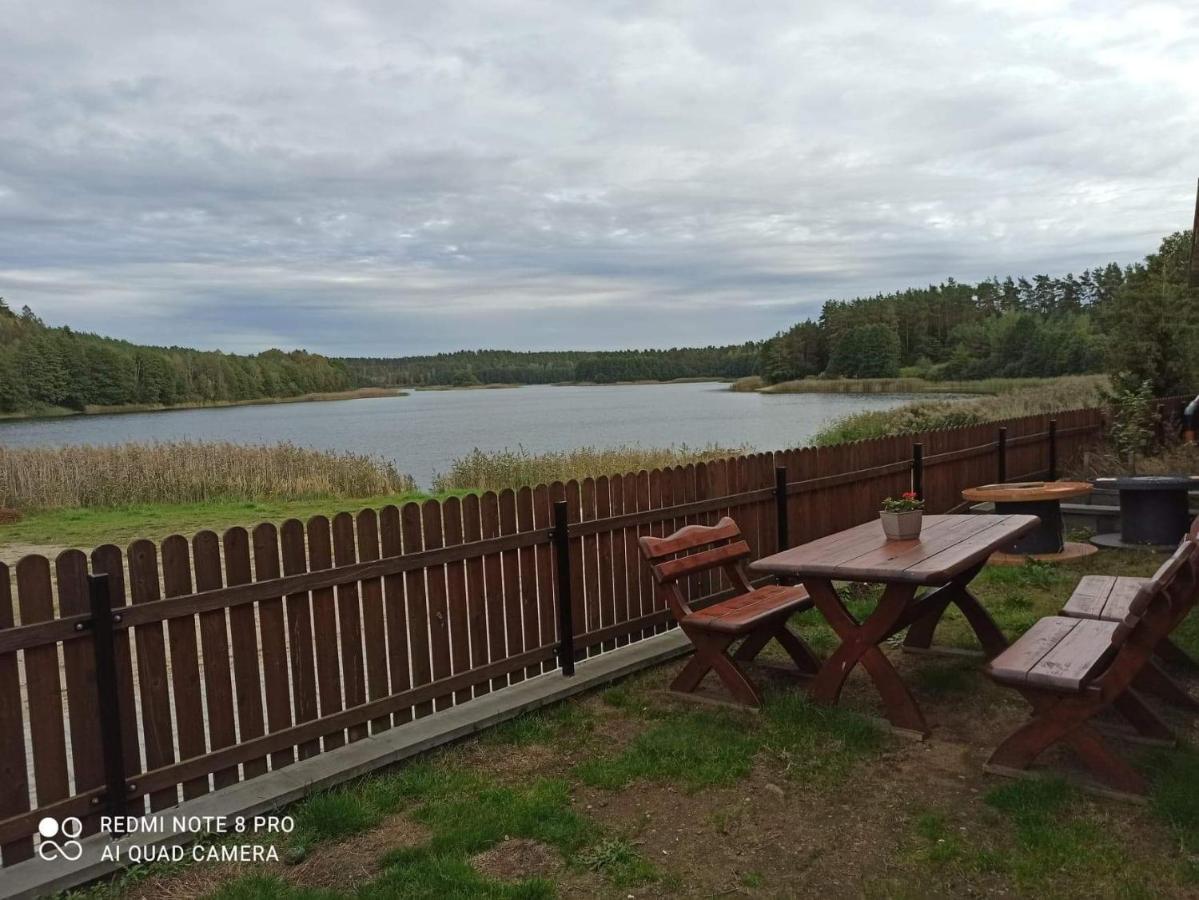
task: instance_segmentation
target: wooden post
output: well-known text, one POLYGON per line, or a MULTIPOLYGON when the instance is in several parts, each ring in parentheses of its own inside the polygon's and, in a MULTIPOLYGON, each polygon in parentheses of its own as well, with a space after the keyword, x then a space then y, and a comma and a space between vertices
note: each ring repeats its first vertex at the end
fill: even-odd
POLYGON ((112 833, 117 836, 124 831, 120 826, 127 814, 128 804, 120 709, 113 629, 114 624, 120 621, 120 615, 113 616, 108 574, 88 574, 87 578, 92 619, 91 624, 94 651, 97 704, 106 789, 105 800, 106 809, 116 825, 112 833))
POLYGON ((777 525, 778 545, 776 549, 779 552, 790 548, 789 533, 787 483, 787 474, 785 466, 775 466, 775 498, 777 525))
POLYGON ((922 442, 914 442, 912 446, 912 490, 916 495, 918 499, 924 500, 924 450, 922 442))
POLYGON ((552 537, 556 552, 556 572, 559 638, 557 654, 560 667, 564 677, 572 677, 575 673, 575 658, 572 609, 571 604, 571 567, 570 562, 568 508, 565 499, 554 503, 554 526, 552 537))
POLYGON ((997 444, 997 482, 1002 484, 1006 482, 1007 476, 1007 427, 1001 427, 998 429, 997 444))
POLYGON ((1053 481, 1057 479, 1057 424, 1056 419, 1050 419, 1048 426, 1048 480, 1053 481))

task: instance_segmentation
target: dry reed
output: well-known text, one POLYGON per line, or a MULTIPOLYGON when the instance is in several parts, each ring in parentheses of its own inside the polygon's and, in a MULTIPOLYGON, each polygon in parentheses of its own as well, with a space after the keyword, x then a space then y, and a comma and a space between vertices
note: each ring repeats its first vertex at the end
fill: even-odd
POLYGON ((0 446, 0 507, 49 508, 76 507, 114 507, 137 503, 230 500, 299 499, 322 496, 356 498, 405 492, 416 489, 412 477, 399 472, 392 463, 365 455, 308 449, 285 443, 276 445, 243 445, 221 442, 172 442, 99 446, 82 445, 59 447, 14 448, 0 446))
POLYGON ((627 445, 610 448, 587 447, 533 454, 524 448, 487 452, 477 448, 467 455, 454 460, 448 473, 438 473, 433 482, 434 491, 469 490, 499 490, 611 474, 634 472, 734 456, 748 451, 746 447, 730 448, 710 444, 699 449, 683 445, 664 448, 645 448, 627 445))

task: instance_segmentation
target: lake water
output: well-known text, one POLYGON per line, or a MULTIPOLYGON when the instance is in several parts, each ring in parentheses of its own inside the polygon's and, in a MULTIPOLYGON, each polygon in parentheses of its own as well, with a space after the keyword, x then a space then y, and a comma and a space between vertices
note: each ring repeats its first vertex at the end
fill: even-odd
POLYGON ((289 442, 316 448, 352 451, 386 457, 428 487, 435 472, 447 470, 451 461, 477 447, 487 451, 522 446, 532 452, 591 446, 746 444, 759 451, 803 446, 825 424, 857 411, 890 408, 915 399, 909 395, 735 393, 719 382, 681 384, 612 386, 532 386, 512 389, 414 392, 407 396, 343 401, 250 406, 0 422, 0 444, 17 445, 99 444, 190 439, 223 440, 241 443, 289 442))

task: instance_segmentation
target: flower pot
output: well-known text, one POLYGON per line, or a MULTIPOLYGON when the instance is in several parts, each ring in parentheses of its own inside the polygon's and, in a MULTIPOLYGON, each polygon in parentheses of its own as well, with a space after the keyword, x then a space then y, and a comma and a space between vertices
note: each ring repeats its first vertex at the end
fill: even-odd
POLYGON ((890 540, 913 540, 918 538, 922 527, 923 510, 910 510, 900 512, 880 511, 880 517, 885 535, 890 540))

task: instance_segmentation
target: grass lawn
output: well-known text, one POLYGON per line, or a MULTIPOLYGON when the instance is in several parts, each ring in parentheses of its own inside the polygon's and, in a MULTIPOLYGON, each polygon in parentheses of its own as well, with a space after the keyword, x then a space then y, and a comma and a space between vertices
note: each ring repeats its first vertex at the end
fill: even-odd
MULTIPOLYGON (((976 660, 905 654, 893 645, 887 652, 916 694, 935 732, 931 740, 917 743, 894 736, 877 724, 878 699, 862 674, 852 675, 841 708, 813 708, 788 680, 772 680, 765 708, 757 715, 680 703, 662 692, 677 663, 652 670, 582 699, 522 717, 455 746, 305 800, 292 809, 298 828, 277 845, 282 860, 265 866, 223 864, 140 870, 87 892, 91 897, 333 898, 510 898, 674 896, 829 897, 1147 897, 1199 895, 1199 754, 1188 748, 1196 729, 1186 716, 1168 715, 1186 741, 1172 750, 1118 745, 1152 776, 1153 794, 1145 806, 1098 798, 1055 778, 1024 782, 985 775, 980 768, 993 746, 1027 715, 1021 698, 986 681, 976 660)), ((1109 550, 1073 567, 988 568, 975 582, 976 592, 1011 637, 1061 606, 1080 576, 1089 573, 1150 574, 1162 558, 1149 553, 1109 550)), ((950 615, 937 634, 938 643, 972 645, 964 621, 950 615)), ((832 636, 812 613, 796 620, 813 645, 827 652, 832 636)), ((869 611, 876 592, 859 589, 850 600, 858 612, 869 611)), ((1199 630, 1188 622, 1179 641, 1199 654, 1199 630)))
POLYGON ((191 503, 152 503, 113 508, 69 508, 26 511, 18 521, 0 525, 0 559, 10 560, 5 548, 16 546, 76 547, 88 550, 102 543, 123 544, 138 538, 160 539, 175 533, 189 535, 205 528, 218 531, 235 526, 251 527, 265 521, 278 523, 290 518, 306 519, 319 514, 331 516, 339 511, 352 511, 426 499, 433 495, 422 492, 352 499, 315 498, 302 500, 221 500, 191 503))

